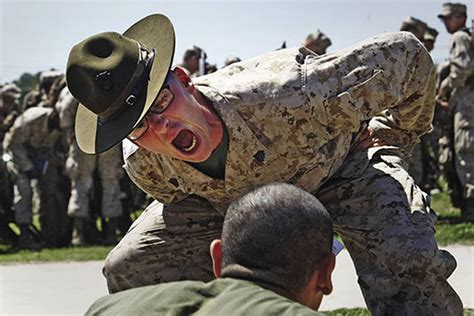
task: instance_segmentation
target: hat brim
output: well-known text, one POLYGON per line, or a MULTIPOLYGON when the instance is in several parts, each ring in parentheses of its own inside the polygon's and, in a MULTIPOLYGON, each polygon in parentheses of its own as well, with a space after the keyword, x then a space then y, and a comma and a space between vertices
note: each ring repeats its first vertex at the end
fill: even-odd
POLYGON ((159 14, 155 14, 146 17, 137 22, 122 34, 137 41, 148 50, 155 49, 155 56, 150 70, 148 83, 140 97, 136 101, 134 105, 125 107, 120 113, 99 124, 99 117, 94 113, 80 103, 76 114, 75 126, 76 140, 81 150, 88 154, 95 154, 103 152, 115 145, 125 138, 144 117, 152 105, 156 97, 160 91, 165 81, 172 64, 175 47, 175 34, 173 26, 171 22, 166 16, 159 14))

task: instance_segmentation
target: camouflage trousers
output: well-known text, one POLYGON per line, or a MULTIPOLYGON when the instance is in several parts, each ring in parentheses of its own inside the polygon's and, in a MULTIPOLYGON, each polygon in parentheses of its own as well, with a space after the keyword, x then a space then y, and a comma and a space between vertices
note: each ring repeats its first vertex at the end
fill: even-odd
MULTIPOLYGON (((347 163, 315 194, 331 212, 336 231, 341 235, 356 267, 359 283, 368 307, 374 315, 462 315, 462 302, 446 280, 456 267, 456 261, 448 252, 438 249, 434 236, 434 226, 436 216, 429 206, 429 197, 418 188, 403 167, 397 151, 385 150, 354 152, 346 159, 347 163)), ((181 202, 166 207, 154 201, 133 225, 123 239, 107 256, 104 271, 110 293, 140 286, 186 279, 207 281, 213 278, 208 246, 212 240, 219 237, 223 218, 208 202, 196 197, 191 197, 181 202)))
POLYGON ((455 162, 455 169, 462 187, 462 195, 464 200, 470 200, 472 211, 470 211, 474 214, 474 87, 464 87, 453 96, 450 102, 454 103, 454 140, 455 162))
POLYGON ((102 186, 102 200, 101 211, 103 216, 111 218, 121 216, 123 211, 120 198, 121 191, 119 185, 119 179, 123 176, 121 148, 120 145, 116 146, 105 152, 97 156, 84 154, 78 148, 75 142, 70 150, 68 158, 66 162, 66 171, 71 181, 71 194, 68 206, 68 215, 75 217, 89 217, 90 192, 93 186, 93 177, 94 171, 97 167, 102 186))

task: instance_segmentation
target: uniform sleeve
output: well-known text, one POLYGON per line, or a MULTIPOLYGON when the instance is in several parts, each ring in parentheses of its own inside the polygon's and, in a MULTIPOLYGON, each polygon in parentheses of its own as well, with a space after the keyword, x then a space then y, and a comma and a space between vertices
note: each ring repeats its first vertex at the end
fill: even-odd
POLYGON ((163 174, 160 161, 155 156, 144 154, 144 150, 134 149, 130 151, 131 146, 136 146, 127 140, 122 143, 123 147, 124 168, 131 180, 144 192, 163 204, 169 204, 174 201, 178 201, 186 197, 187 195, 177 190, 173 190, 166 184, 166 180, 163 174))
POLYGON ((30 125, 25 120, 23 115, 20 115, 15 121, 13 125, 5 136, 3 144, 5 150, 12 155, 12 162, 19 171, 24 172, 28 171, 34 168, 33 162, 29 159, 25 145, 30 137, 30 125))
POLYGON ((471 66, 473 63, 473 57, 471 51, 471 38, 466 32, 460 31, 454 34, 451 48, 449 61, 450 63, 450 69, 448 79, 448 87, 452 89, 457 88, 464 86, 467 78, 473 74, 473 67, 471 66))
POLYGON ((418 142, 419 137, 430 130, 434 109, 435 87, 435 69, 429 54, 419 41, 411 34, 406 32, 384 34, 361 43, 351 48, 323 56, 317 60, 317 70, 313 77, 320 84, 310 85, 309 96, 313 97, 319 95, 323 97, 322 102, 329 127, 334 130, 348 130, 354 133, 358 130, 362 121, 370 121, 370 125, 387 144, 402 147, 407 147, 418 142))

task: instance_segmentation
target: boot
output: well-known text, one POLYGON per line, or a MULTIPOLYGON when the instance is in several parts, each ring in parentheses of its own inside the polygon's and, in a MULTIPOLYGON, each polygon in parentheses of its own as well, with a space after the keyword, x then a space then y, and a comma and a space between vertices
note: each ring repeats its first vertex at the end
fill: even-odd
POLYGON ((71 244, 73 246, 82 246, 86 245, 85 234, 84 235, 86 220, 86 218, 80 217, 75 217, 74 220, 73 226, 73 230, 71 244))
POLYGON ((461 216, 464 221, 469 222, 474 222, 474 198, 467 198, 462 201, 461 208, 461 216))
POLYGON ((32 233, 29 228, 29 224, 19 224, 20 231, 20 235, 18 241, 18 247, 21 249, 26 249, 30 250, 37 251, 41 249, 41 243, 37 241, 32 233))
POLYGON ((105 235, 104 244, 109 245, 115 245, 117 242, 117 236, 118 222, 118 218, 114 217, 116 218, 109 218, 109 219, 105 228, 105 235))

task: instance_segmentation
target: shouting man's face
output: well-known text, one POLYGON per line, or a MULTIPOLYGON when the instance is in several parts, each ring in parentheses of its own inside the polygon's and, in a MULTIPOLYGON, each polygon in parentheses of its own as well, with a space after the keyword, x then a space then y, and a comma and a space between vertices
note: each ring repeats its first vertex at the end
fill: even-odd
POLYGON ((162 154, 185 161, 194 162, 202 162, 209 158, 212 152, 220 143, 223 133, 223 126, 221 121, 210 105, 202 104, 201 98, 195 98, 199 92, 195 91, 190 79, 179 70, 179 77, 175 71, 171 72, 164 87, 155 100, 153 106, 139 125, 130 133, 129 138, 139 146, 155 153, 162 154))

